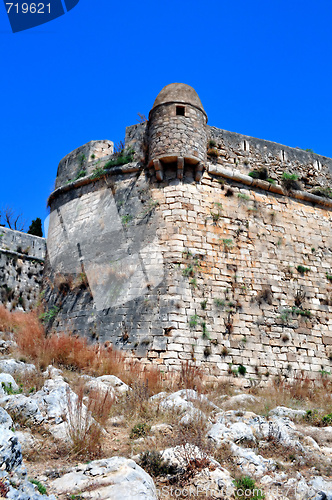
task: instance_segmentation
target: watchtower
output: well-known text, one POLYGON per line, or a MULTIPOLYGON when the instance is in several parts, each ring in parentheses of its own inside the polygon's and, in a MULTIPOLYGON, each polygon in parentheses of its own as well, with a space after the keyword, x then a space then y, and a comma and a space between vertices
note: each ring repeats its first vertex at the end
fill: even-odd
POLYGON ((177 167, 177 177, 182 180, 183 176, 184 165, 191 165, 195 170, 195 180, 199 181, 202 175, 206 159, 207 131, 206 133, 207 115, 196 92, 191 86, 181 83, 173 83, 164 87, 158 95, 149 114, 149 167, 154 166, 157 180, 163 180, 163 170, 165 164, 176 163, 177 167))

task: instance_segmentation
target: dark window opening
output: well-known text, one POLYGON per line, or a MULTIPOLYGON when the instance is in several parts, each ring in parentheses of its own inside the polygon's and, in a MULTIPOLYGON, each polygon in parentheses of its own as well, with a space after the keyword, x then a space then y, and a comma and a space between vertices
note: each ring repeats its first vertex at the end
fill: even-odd
POLYGON ((185 116, 185 107, 183 106, 176 106, 176 115, 181 116, 185 116))

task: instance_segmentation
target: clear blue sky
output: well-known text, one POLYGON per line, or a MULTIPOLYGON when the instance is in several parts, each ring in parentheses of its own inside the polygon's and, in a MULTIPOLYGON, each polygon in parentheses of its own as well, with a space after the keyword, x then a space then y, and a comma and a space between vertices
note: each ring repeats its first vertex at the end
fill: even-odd
POLYGON ((196 88, 208 115, 210 125, 295 147, 310 148, 320 154, 332 157, 331 123, 332 111, 331 82, 332 78, 332 0, 278 0, 226 1, 166 0, 113 2, 109 0, 80 0, 79 4, 67 14, 45 25, 12 35, 4 5, 0 5, 1 103, 1 165, 0 206, 8 205, 24 213, 26 220, 46 216, 46 200, 53 187, 58 163, 67 153, 90 140, 107 139, 118 141, 124 138, 126 126, 136 123, 138 112, 147 115, 156 96, 163 86, 172 82, 184 82, 196 88))

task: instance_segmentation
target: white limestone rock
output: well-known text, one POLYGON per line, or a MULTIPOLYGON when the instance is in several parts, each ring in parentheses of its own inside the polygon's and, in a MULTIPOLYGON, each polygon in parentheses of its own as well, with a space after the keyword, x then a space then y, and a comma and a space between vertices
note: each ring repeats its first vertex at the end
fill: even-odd
POLYGON ((306 414, 306 410, 296 410, 289 408, 281 406, 278 406, 270 411, 268 415, 279 417, 287 417, 291 419, 301 418, 302 417, 306 414))
POLYGON ((83 377, 87 380, 86 388, 89 392, 95 390, 99 391, 104 394, 109 393, 115 398, 124 394, 129 390, 131 390, 129 386, 123 382, 117 377, 113 375, 106 375, 95 378, 90 376, 83 377))
POLYGON ((256 454, 253 450, 247 448, 243 448, 239 446, 234 443, 231 443, 232 454, 238 458, 237 465, 242 470, 244 474, 253 475, 256 477, 260 477, 264 476, 267 472, 275 470, 275 462, 271 459, 266 459, 261 456, 256 454))
POLYGON ((80 465, 74 468, 68 473, 50 483, 50 488, 56 495, 65 494, 80 494, 81 497, 90 500, 96 499, 101 500, 157 500, 157 494, 155 486, 151 477, 138 465, 132 460, 121 457, 112 457, 112 458, 94 461, 86 465, 80 465), (94 486, 93 490, 87 491, 92 484, 94 486))
POLYGON ((43 388, 34 395, 32 397, 38 406, 46 421, 52 421, 56 424, 63 422, 65 417, 68 412, 68 402, 74 409, 77 401, 77 395, 73 392, 68 384, 64 381, 62 377, 57 377, 54 379, 47 379, 44 384, 43 388))
POLYGON ((110 388, 113 388, 115 392, 119 394, 123 394, 130 390, 130 387, 117 377, 113 375, 102 375, 104 376, 97 377, 96 380, 101 382, 110 388))
POLYGON ((24 373, 30 373, 36 371, 36 367, 32 364, 28 364, 21 361, 17 361, 13 359, 3 359, 5 360, 0 360, 0 372, 7 373, 13 375, 16 373, 22 375, 24 375, 24 373))
POLYGON ((36 439, 33 435, 31 431, 26 429, 27 430, 21 431, 15 431, 15 436, 17 437, 19 442, 21 446, 22 453, 23 455, 28 453, 35 449, 36 449, 37 445, 39 448, 42 444, 40 440, 36 439))
POLYGON ((309 490, 304 500, 332 500, 332 480, 327 480, 320 476, 316 476, 308 482, 308 486, 309 490))
POLYGON ((23 480, 25 481, 21 481, 17 488, 10 486, 10 489, 6 497, 11 500, 57 500, 54 495, 47 496, 49 495, 41 495, 37 490, 37 486, 33 484, 27 480, 23 480))
POLYGON ((9 472, 19 467, 22 463, 22 456, 21 447, 19 443, 16 435, 9 429, 4 426, 0 426, 0 469, 3 469, 9 472))
POLYGON ((49 365, 43 373, 43 376, 46 378, 50 378, 54 379, 58 377, 62 377, 62 370, 59 369, 51 365, 49 365))
POLYGON ((6 429, 8 429, 12 428, 13 424, 12 418, 10 416, 1 406, 0 409, 0 432, 2 429, 2 427, 6 429))
POLYGON ((171 394, 168 394, 164 392, 159 393, 151 397, 149 401, 160 402, 160 407, 164 409, 175 409, 182 410, 186 411, 195 408, 194 403, 200 402, 205 404, 212 409, 220 411, 220 408, 210 401, 208 399, 206 396, 198 394, 195 390, 185 389, 181 390, 171 394))
POLYGON ((225 409, 235 409, 244 408, 250 405, 254 405, 258 403, 260 399, 252 395, 247 394, 243 393, 245 394, 239 394, 231 397, 222 403, 222 408, 225 409))
MULTIPOLYGON (((16 382, 12 376, 8 373, 0 373, 0 386, 3 387, 3 383, 7 388, 11 388, 11 390, 15 391, 19 391, 19 388, 16 382)), ((6 390, 4 387, 4 391, 6 394, 6 390)))
POLYGON ((22 421, 32 423, 38 425, 44 420, 44 418, 40 411, 38 406, 36 402, 32 397, 28 397, 21 394, 17 395, 12 395, 2 399, 2 403, 6 411, 13 417, 22 421))

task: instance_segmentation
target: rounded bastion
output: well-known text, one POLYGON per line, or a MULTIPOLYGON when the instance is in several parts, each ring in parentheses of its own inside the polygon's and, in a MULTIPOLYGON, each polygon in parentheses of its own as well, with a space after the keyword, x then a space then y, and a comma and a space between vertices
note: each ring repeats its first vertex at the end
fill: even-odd
POLYGON ((206 162, 207 130, 206 132, 207 116, 197 93, 191 86, 181 83, 173 83, 164 87, 158 95, 149 114, 149 167, 155 166, 158 181, 163 179, 163 164, 176 162, 178 169, 178 177, 182 179, 184 164, 196 165, 196 180, 199 180, 202 171, 206 162))

